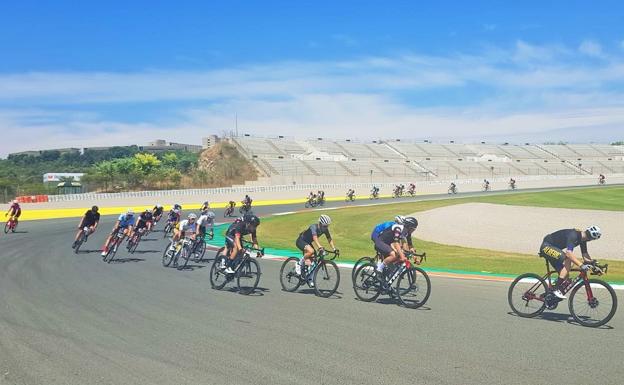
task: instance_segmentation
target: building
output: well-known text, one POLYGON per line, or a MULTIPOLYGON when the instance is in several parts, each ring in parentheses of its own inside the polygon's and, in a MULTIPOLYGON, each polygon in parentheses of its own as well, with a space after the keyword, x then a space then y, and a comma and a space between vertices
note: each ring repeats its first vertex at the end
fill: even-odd
POLYGON ((205 149, 211 148, 213 146, 217 143, 221 141, 221 139, 216 135, 209 135, 209 136, 202 138, 202 147, 205 149))
POLYGON ((147 146, 139 146, 139 150, 142 151, 152 153, 160 153, 170 151, 178 151, 199 152, 202 150, 202 146, 200 145, 185 144, 172 142, 167 142, 164 140, 158 139, 154 141, 149 142, 147 146))

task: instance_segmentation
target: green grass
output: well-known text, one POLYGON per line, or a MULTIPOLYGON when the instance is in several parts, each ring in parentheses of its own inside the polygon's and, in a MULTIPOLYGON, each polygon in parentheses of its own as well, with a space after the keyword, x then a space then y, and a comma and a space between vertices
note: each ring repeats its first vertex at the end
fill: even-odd
POLYGON ((615 186, 617 187, 601 187, 582 189, 561 190, 536 193, 518 193, 475 198, 470 201, 513 205, 564 208, 587 209, 619 211, 624 211, 624 187, 615 186))
MULTIPOLYGON (((604 209, 609 206, 623 211, 622 198, 624 194, 624 187, 594 189, 580 189, 540 193, 518 193, 501 196, 449 199, 401 203, 364 207, 357 207, 327 211, 334 221, 331 230, 337 245, 341 250, 341 260, 353 261, 372 253, 372 245, 370 239, 370 232, 375 225, 384 220, 390 220, 398 213, 411 213, 451 205, 469 202, 485 202, 542 206, 547 206, 549 202, 560 207, 574 207, 575 202, 582 203, 583 208, 604 209), (620 203, 612 199, 619 194, 620 203)), ((425 267, 439 269, 516 275, 525 272, 541 272, 545 269, 543 260, 535 255, 528 255, 447 245, 415 239, 416 250, 426 251, 428 256, 425 267)), ((259 228, 259 237, 265 247, 296 250, 294 243, 299 233, 317 220, 320 213, 317 211, 266 218, 259 228)), ((624 282, 624 261, 609 261, 609 273, 606 278, 610 281, 624 282)))

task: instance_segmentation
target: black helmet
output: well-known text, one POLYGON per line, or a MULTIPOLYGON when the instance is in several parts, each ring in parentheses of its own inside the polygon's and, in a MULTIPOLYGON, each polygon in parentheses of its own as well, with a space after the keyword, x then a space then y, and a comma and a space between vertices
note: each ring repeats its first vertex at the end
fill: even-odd
POLYGON ((98 206, 94 205, 94 207, 93 205, 91 211, 96 212, 98 212, 99 209, 98 206))
POLYGON ((256 215, 252 214, 246 214, 245 216, 244 214, 243 221, 246 223, 254 226, 258 226, 260 224, 260 220, 256 215))
POLYGON ((403 225, 408 228, 414 229, 417 228, 418 224, 418 222, 416 218, 412 217, 406 217, 404 220, 403 225))

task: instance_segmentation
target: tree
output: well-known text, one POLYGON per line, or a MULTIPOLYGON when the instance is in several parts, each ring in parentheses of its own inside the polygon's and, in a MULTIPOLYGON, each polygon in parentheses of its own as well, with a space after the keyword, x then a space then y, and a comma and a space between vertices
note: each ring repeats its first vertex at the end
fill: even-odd
POLYGON ((161 167, 161 162, 155 155, 148 153, 138 153, 134 155, 134 161, 136 170, 145 176, 149 175, 156 170, 161 167))

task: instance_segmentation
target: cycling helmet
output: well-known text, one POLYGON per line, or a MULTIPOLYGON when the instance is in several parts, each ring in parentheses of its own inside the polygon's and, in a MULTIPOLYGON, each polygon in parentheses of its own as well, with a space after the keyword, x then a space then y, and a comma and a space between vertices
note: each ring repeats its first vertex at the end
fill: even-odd
POLYGON ((133 216, 134 214, 134 210, 131 208, 129 208, 128 210, 127 208, 126 215, 133 216))
POLYGON ((18 200, 16 199, 15 199, 11 202, 14 204, 18 204, 18 200))
POLYGON ((243 218, 244 222, 250 225, 257 226, 260 224, 260 220, 256 215, 252 214, 246 214, 243 218))
POLYGON ((98 212, 99 209, 98 206, 94 205, 91 210, 94 212, 98 212))
POLYGON ((598 226, 592 225, 586 229, 586 232, 589 238, 593 240, 599 239, 601 236, 602 235, 601 230, 598 226))
POLYGON ((173 208, 176 209, 181 210, 182 208, 182 206, 178 204, 174 204, 173 208))
POLYGON ((158 209, 162 209, 163 207, 161 204, 157 204, 156 206, 158 209))
POLYGON ((203 205, 208 206, 209 204, 208 200, 207 202, 206 200, 203 204, 203 205))
POLYGON ((404 224, 405 218, 405 217, 401 215, 397 215, 394 220, 396 222, 394 223, 400 224, 404 224))
POLYGON ((147 208, 145 208, 144 212, 150 212, 153 210, 149 207, 147 208))
POLYGON ((191 220, 195 220, 197 219, 197 215, 193 213, 191 213, 188 215, 188 219, 191 220))
POLYGON ((209 219, 214 219, 216 216, 214 212, 210 211, 208 212, 206 213, 208 214, 206 214, 209 219))
POLYGON ((324 226, 329 226, 331 223, 331 218, 327 215, 324 214, 319 217, 319 223, 324 226))
POLYGON ((418 222, 416 218, 412 217, 406 217, 403 223, 405 227, 413 229, 417 228, 418 224, 418 222))

